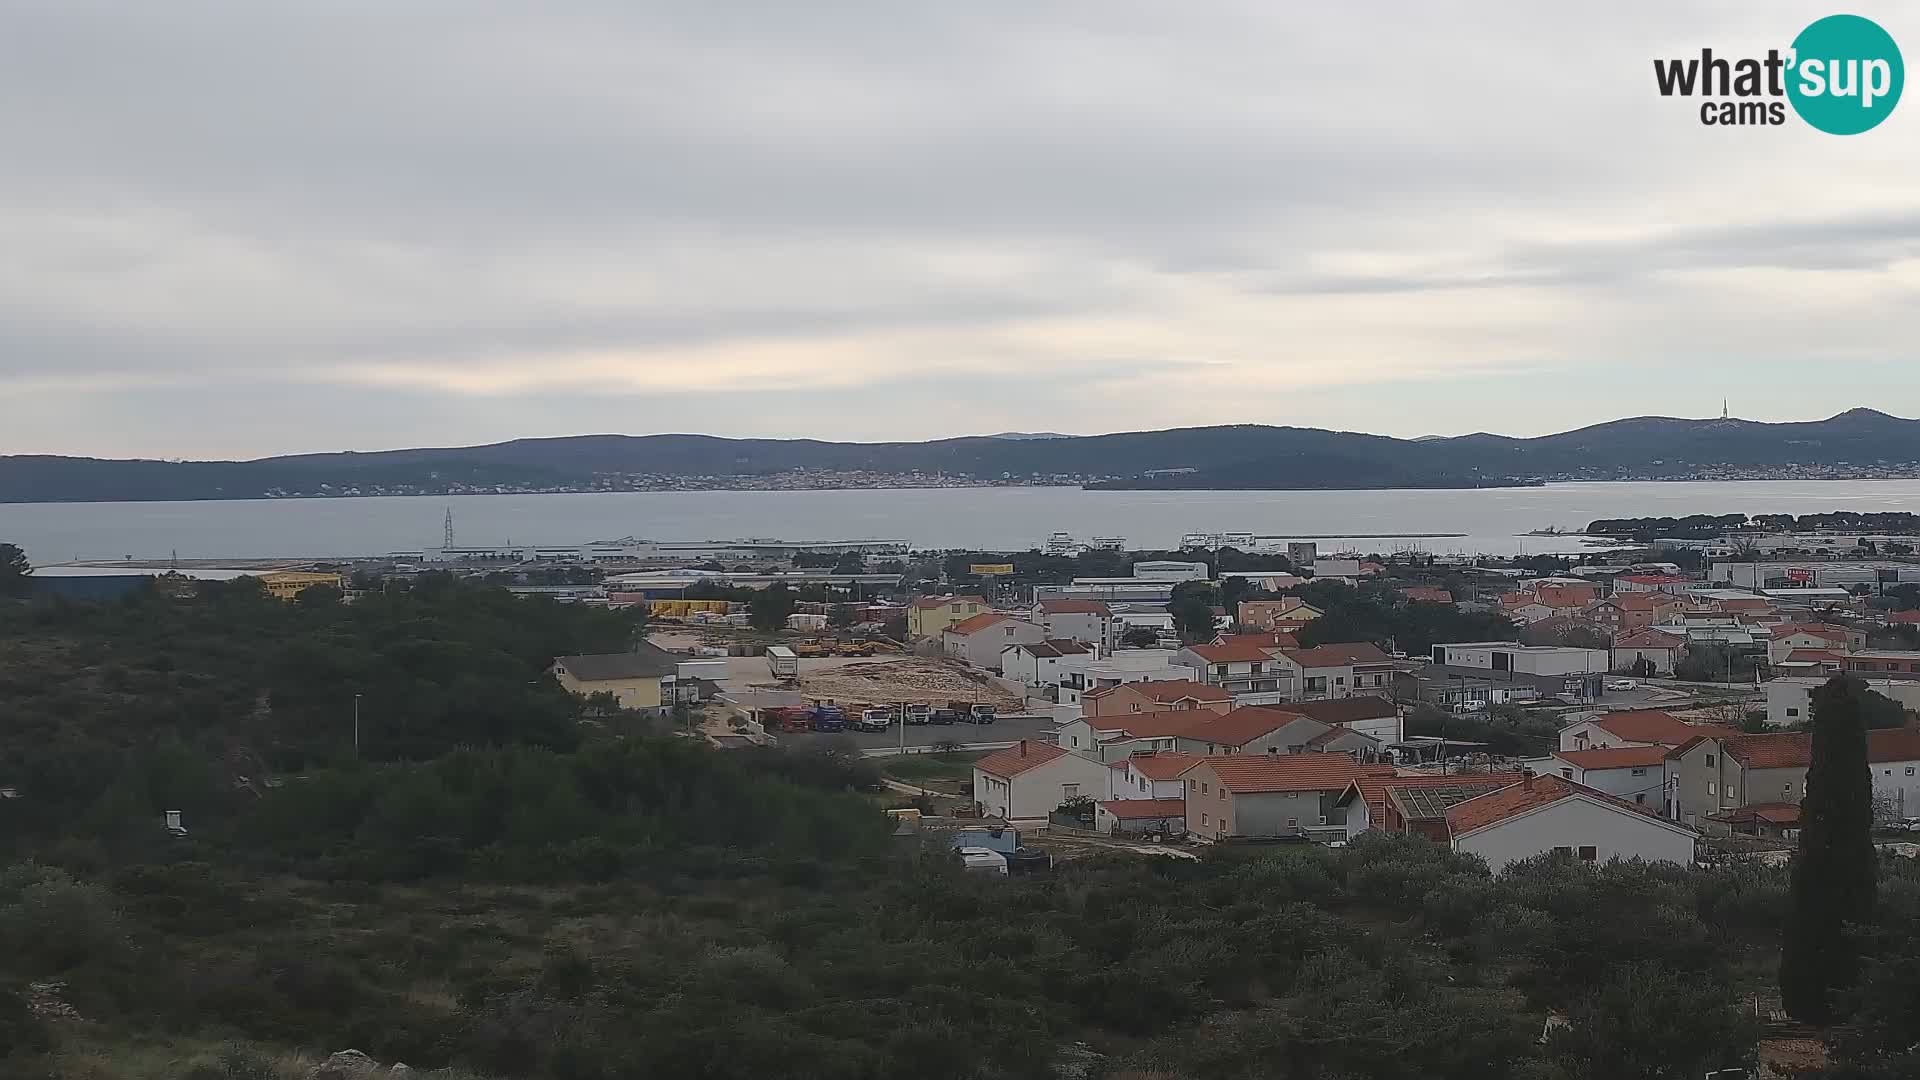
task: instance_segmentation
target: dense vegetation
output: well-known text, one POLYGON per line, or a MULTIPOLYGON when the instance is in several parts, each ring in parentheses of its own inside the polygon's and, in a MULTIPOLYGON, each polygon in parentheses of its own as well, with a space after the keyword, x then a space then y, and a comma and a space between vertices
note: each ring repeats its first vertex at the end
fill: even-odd
POLYGON ((1901 535, 1920 534, 1920 515, 1904 512, 1833 511, 1815 514, 1763 514, 1689 515, 1681 517, 1648 517, 1594 520, 1585 528, 1588 534, 1652 539, 1660 537, 1696 539, 1714 537, 1735 531, 1790 532, 1855 531, 1901 535))
POLYGON ((1434 643, 1515 640, 1516 632, 1511 620, 1496 612, 1462 610, 1458 605, 1403 600, 1390 585, 1369 583, 1357 588, 1334 582, 1310 582, 1289 591, 1324 612, 1296 635, 1303 646, 1368 640, 1413 655, 1430 654, 1434 643))
MULTIPOLYGON (((610 613, 524 600, 442 578, 343 605, 335 595, 282 605, 240 585, 94 607, 0 605, 0 781, 20 797, 0 800, 0 1075, 20 1079, 266 1077, 281 1053, 358 1047, 379 1058, 505 1077, 598 1080, 631 1077, 1046 1077, 1071 1064, 1090 1076, 1488 1078, 1690 1077, 1751 1059, 1754 1030, 1747 994, 1770 995, 1788 892, 1785 872, 1738 864, 1709 872, 1538 859, 1494 880, 1481 864, 1420 840, 1371 837, 1346 849, 1218 849, 1197 860, 1119 855, 1073 861, 1034 879, 963 876, 941 847, 892 839, 867 762, 841 750, 720 752, 650 732, 634 718, 587 716, 542 674, 551 654, 620 647, 636 628, 610 613), (362 694, 364 742, 356 759, 348 730, 353 692, 362 694), (78 1018, 47 1018, 26 1007, 53 995, 78 1018), (163 810, 185 809, 188 836, 166 835, 163 810), (1568 1023, 1540 1040, 1549 1011, 1568 1023)), ((1862 1077, 1910 1076, 1920 883, 1912 862, 1884 866, 1869 961, 1840 1001, 1862 1077)))

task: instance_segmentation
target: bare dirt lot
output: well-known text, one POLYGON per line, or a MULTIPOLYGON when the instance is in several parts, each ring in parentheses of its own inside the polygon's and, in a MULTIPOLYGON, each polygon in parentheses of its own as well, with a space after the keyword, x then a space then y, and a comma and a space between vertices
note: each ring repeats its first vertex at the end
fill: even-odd
POLYGON ((803 670, 799 679, 799 690, 809 698, 881 704, 906 703, 944 704, 952 699, 993 705, 1001 712, 1018 712, 1024 707, 1021 699, 1002 690, 987 677, 952 661, 915 657, 849 662, 829 669, 803 670))

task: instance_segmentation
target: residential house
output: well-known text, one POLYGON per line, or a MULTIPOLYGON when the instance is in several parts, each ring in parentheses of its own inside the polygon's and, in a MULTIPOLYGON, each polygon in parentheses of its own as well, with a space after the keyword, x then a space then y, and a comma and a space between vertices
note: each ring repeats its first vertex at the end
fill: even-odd
POLYGON ((1226 644, 1189 646, 1176 653, 1173 662, 1198 670, 1206 683, 1222 688, 1235 695, 1264 694, 1272 695, 1271 700, 1289 700, 1296 690, 1291 669, 1277 659, 1278 647, 1265 643, 1259 635, 1236 635, 1225 639, 1226 644))
POLYGON ((1015 644, 1036 644, 1046 638, 1045 630, 1033 623, 994 613, 982 613, 948 627, 942 633, 944 654, 978 668, 998 671, 1002 649, 1015 644))
POLYGON ((1614 594, 1633 592, 1663 592, 1678 596, 1685 595, 1691 587, 1699 583, 1694 579, 1678 575, 1660 574, 1621 575, 1613 580, 1614 594))
POLYGON ((1542 763, 1538 770, 1543 774, 1556 773, 1563 778, 1643 806, 1662 807, 1665 782, 1665 761, 1669 748, 1658 745, 1598 749, 1557 751, 1542 763))
POLYGON ((1736 733, 1730 728, 1690 723, 1662 710, 1634 710, 1602 714, 1567 726, 1560 731, 1559 749, 1568 751, 1643 746, 1678 747, 1702 735, 1736 733))
POLYGON ((1614 638, 1611 650, 1611 667, 1613 671, 1635 674, 1645 677, 1671 676, 1675 665, 1684 655, 1687 642, 1685 637, 1649 627, 1645 627, 1623 633, 1614 638))
POLYGON ((1247 707, 1216 717, 1209 717, 1176 734, 1176 750, 1204 756, 1223 756, 1239 754, 1296 754, 1310 752, 1348 753, 1356 760, 1372 760, 1378 758, 1383 743, 1361 732, 1326 724, 1310 717, 1277 708, 1247 707))
POLYGON ((1127 683, 1195 680, 1198 672, 1190 668, 1169 664, 1176 652, 1169 649, 1118 649, 1087 662, 1083 669, 1069 672, 1060 685, 1059 703, 1063 705, 1080 705, 1085 694, 1127 683))
POLYGON ((1064 801, 1082 796, 1096 800, 1107 791, 1108 771, 1106 764, 1053 744, 1022 739, 1013 746, 995 752, 973 763, 973 797, 986 814, 1008 819, 1046 817, 1064 801))
POLYGON ((1296 623, 1305 623, 1324 614, 1321 610, 1295 597, 1287 597, 1274 600, 1257 600, 1241 601, 1237 606, 1236 620, 1241 626, 1253 629, 1274 629, 1277 622, 1296 623))
POLYGON ((1868 756, 1878 810, 1882 817, 1895 820, 1920 817, 1920 751, 1920 729, 1910 724, 1905 728, 1876 730, 1868 732, 1868 756))
POLYGON ((1531 683, 1542 696, 1562 696, 1577 702, 1597 700, 1612 660, 1609 650, 1543 645, 1523 645, 1513 642, 1436 643, 1433 647, 1434 667, 1449 669, 1459 668, 1510 681, 1531 683))
POLYGON ((1080 599, 1051 599, 1038 602, 1033 607, 1031 620, 1043 627, 1048 638, 1070 640, 1096 646, 1102 651, 1112 650, 1116 642, 1115 623, 1111 609, 1103 601, 1080 599))
POLYGON ((1059 686, 1071 673, 1081 672, 1096 655, 1094 649, 1077 641, 1051 639, 1033 643, 1017 643, 1005 646, 1001 652, 999 669, 1003 677, 1029 687, 1059 686))
POLYGON ((1439 842, 1447 842, 1446 812, 1453 804, 1505 786, 1522 779, 1519 772, 1496 773, 1456 773, 1449 775, 1405 774, 1394 776, 1366 776, 1355 779, 1334 803, 1342 811, 1348 840, 1368 831, 1421 835, 1439 842))
POLYGON ((1451 593, 1445 589, 1427 586, 1404 586, 1399 589, 1400 596, 1408 602, 1420 602, 1446 604, 1452 604, 1454 599, 1451 593))
POLYGON ((1178 835, 1186 831, 1184 816, 1186 804, 1184 798, 1108 800, 1096 806, 1095 830, 1103 835, 1122 836, 1178 835))
POLYGON ((1292 702, 1269 707, 1275 710, 1305 716, 1332 727, 1351 729, 1382 743, 1398 742, 1404 738, 1404 721, 1400 710, 1392 699, 1368 693, 1351 697, 1292 702))
POLYGON ((1394 775, 1390 766, 1360 764, 1341 754, 1258 755, 1204 758, 1185 772, 1188 833, 1206 838, 1296 836, 1329 830, 1344 836, 1344 812, 1334 802, 1357 777, 1394 775))
MULTIPOLYGON (((1217 701, 1190 698, 1168 703, 1184 706, 1131 713, 1127 712, 1099 715, 1082 715, 1060 725, 1056 732, 1056 741, 1070 750, 1110 763, 1136 753, 1174 751, 1178 737, 1194 725, 1231 711, 1231 699, 1224 697, 1217 701)), ((1137 686, 1157 686, 1163 684, 1128 684, 1127 691, 1137 686)))
POLYGON ((1277 650, 1276 657, 1291 674, 1293 700, 1341 698, 1363 693, 1391 698, 1394 667, 1391 657, 1369 642, 1325 644, 1311 648, 1277 650))
POLYGON ((1624 592, 1588 605, 1582 611, 1583 620, 1594 629, 1616 638, 1659 622, 1668 614, 1681 608, 1681 600, 1671 594, 1656 592, 1624 592))
POLYGON ((1866 645, 1866 636, 1864 632, 1850 627, 1818 623, 1810 624, 1788 623, 1771 627, 1767 650, 1769 663, 1782 663, 1796 650, 1812 650, 1825 652, 1846 653, 1864 649, 1866 645))
POLYGON ((1170 751, 1146 751, 1131 754, 1109 763, 1110 779, 1108 798, 1112 800, 1182 798, 1185 787, 1180 775, 1200 759, 1199 755, 1170 751))
POLYGON ((1672 819, 1697 827, 1710 816, 1753 803, 1798 803, 1804 795, 1806 774, 1810 761, 1811 739, 1807 732, 1701 735, 1667 752, 1665 764, 1666 795, 1662 811, 1672 819))
POLYGON ((308 588, 323 586, 343 590, 345 583, 342 574, 329 572, 285 571, 273 571, 258 575, 258 580, 269 596, 285 601, 292 601, 308 588))
POLYGON ((1220 715, 1232 710, 1233 702, 1231 694, 1222 688, 1188 680, 1161 680, 1129 682, 1086 693, 1081 700, 1083 717, 1125 716, 1144 713, 1174 712, 1205 709, 1220 715))
POLYGON ((1561 777, 1528 775, 1517 782, 1454 804, 1446 810, 1446 826, 1454 851, 1480 855, 1496 874, 1516 862, 1552 851, 1593 863, 1631 859, 1692 865, 1699 834, 1636 805, 1561 777))
POLYGON ((1875 676, 1912 678, 1920 675, 1920 652, 1889 650, 1861 650, 1843 657, 1843 668, 1846 672, 1868 678, 1875 676))
POLYGON ((549 670, 563 688, 578 696, 610 695, 619 708, 659 714, 670 708, 668 688, 675 680, 680 658, 643 640, 631 652, 556 657, 549 670))
POLYGON ((1562 677, 1545 677, 1504 673, 1497 677, 1487 671, 1433 664, 1396 669, 1393 680, 1393 699, 1408 704, 1427 703, 1447 710, 1456 710, 1472 702, 1481 706, 1532 701, 1564 692, 1566 679, 1562 677))
POLYGON ((1915 610, 1895 611, 1888 611, 1884 613, 1881 620, 1885 626, 1894 627, 1920 625, 1920 609, 1915 610))
POLYGON ((965 594, 952 596, 925 596, 914 599, 907 607, 908 637, 939 639, 948 627, 990 611, 987 600, 978 595, 965 594))

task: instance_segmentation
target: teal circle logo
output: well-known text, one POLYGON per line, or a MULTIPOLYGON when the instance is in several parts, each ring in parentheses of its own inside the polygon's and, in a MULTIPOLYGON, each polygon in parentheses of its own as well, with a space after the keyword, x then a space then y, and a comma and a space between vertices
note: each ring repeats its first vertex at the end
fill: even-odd
POLYGON ((1890 35, 1875 22, 1856 15, 1832 15, 1808 25, 1793 41, 1792 69, 1786 93, 1793 108, 1808 124, 1829 134, 1850 135, 1873 129, 1891 113, 1900 97, 1905 80, 1901 53, 1890 35))

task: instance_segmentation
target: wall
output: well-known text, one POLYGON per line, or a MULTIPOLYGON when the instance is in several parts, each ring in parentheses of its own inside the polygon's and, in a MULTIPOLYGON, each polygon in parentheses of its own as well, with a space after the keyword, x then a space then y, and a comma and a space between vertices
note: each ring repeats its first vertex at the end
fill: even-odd
POLYGON ((572 693, 583 696, 599 693, 611 693, 622 708, 641 710, 657 710, 663 707, 660 680, 641 678, 587 682, 568 674, 560 674, 555 677, 562 687, 572 693))
POLYGON ((1540 767, 1539 771, 1551 772, 1592 788, 1647 806, 1656 811, 1662 810, 1664 796, 1665 770, 1658 764, 1648 766, 1604 769, 1582 769, 1555 757, 1540 767))
POLYGON ((1894 819, 1920 817, 1920 762, 1904 761, 1900 762, 1875 762, 1870 765, 1876 799, 1884 801, 1888 812, 1894 819))
POLYGON ((943 634, 943 651, 975 667, 998 671, 1001 650, 1008 645, 1018 643, 1029 644, 1036 643, 1044 638, 1045 632, 1039 626, 1022 620, 1008 619, 993 624, 971 634, 959 635, 949 633, 943 634))
POLYGON ((1109 617, 1087 612, 1064 612, 1049 614, 1041 614, 1037 620, 1050 639, 1073 640, 1107 649, 1113 645, 1112 621, 1109 617))
POLYGON ((1588 845, 1598 848, 1596 862, 1639 857, 1646 860, 1692 864, 1696 838, 1634 812, 1600 805, 1586 799, 1573 796, 1531 813, 1520 815, 1455 841, 1456 850, 1481 855, 1496 874, 1515 861, 1565 846, 1575 850, 1588 845))

